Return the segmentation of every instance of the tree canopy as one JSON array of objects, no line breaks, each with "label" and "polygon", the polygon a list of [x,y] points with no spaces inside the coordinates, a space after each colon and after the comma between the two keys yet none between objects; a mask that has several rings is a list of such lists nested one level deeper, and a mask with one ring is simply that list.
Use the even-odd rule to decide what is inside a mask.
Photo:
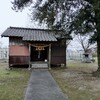
[{"label": "tree canopy", "polygon": [[[35,20],[39,22],[40,23],[44,23],[49,27],[47,28],[58,29],[56,30],[60,29],[66,31],[67,31],[68,34],[71,34],[73,30],[75,33],[79,33],[83,34],[91,32],[95,31],[94,30],[94,16],[93,7],[87,2],[83,0],[33,0],[33,2],[35,2],[31,9],[32,12],[31,15],[32,20]],[[26,5],[27,7],[27,5],[32,3],[32,0],[15,0],[13,3],[13,9],[17,10],[21,9],[22,10]]]}]

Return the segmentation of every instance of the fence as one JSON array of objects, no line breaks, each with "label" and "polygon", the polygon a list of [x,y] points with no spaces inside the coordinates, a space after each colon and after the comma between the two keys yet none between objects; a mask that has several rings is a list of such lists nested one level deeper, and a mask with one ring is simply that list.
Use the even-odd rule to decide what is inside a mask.
[{"label": "fence", "polygon": [[77,51],[71,50],[67,50],[66,52],[66,56],[67,60],[82,60],[83,56],[83,51]]},{"label": "fence", "polygon": [[0,60],[5,60],[9,58],[9,49],[7,48],[0,48]]}]

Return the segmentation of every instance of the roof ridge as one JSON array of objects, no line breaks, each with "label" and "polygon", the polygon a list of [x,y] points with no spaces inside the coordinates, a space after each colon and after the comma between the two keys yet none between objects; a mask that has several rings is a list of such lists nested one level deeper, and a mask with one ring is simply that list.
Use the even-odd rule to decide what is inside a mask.
[{"label": "roof ridge", "polygon": [[11,26],[8,28],[13,29],[22,29],[31,30],[35,30],[48,31],[61,31],[63,30],[58,30],[46,29],[37,29],[39,28],[35,29],[37,28],[32,28],[20,27],[13,27]]}]

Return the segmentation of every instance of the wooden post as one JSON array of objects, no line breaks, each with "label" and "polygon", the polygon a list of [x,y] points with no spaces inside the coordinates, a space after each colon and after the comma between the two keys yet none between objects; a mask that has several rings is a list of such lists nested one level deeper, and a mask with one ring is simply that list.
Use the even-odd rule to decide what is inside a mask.
[{"label": "wooden post", "polygon": [[49,69],[51,69],[51,44],[49,44]]},{"label": "wooden post", "polygon": [[30,60],[31,49],[31,45],[29,43],[29,69],[28,67],[29,71],[31,69]]}]

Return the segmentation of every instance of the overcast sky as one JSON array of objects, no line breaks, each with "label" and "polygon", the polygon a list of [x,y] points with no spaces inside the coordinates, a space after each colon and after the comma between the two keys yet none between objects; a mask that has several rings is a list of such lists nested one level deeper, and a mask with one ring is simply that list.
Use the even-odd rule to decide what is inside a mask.
[{"label": "overcast sky", "polygon": [[[28,9],[25,9],[21,12],[16,12],[11,9],[12,6],[11,1],[14,1],[12,0],[1,0],[0,5],[0,34],[2,34],[7,28],[11,26],[18,27],[29,27],[29,24],[31,27],[29,20],[30,19],[28,15],[29,11]],[[8,47],[8,42],[9,44],[8,38],[2,37],[4,38],[0,38],[0,47],[2,42],[2,47]],[[78,44],[74,41],[76,43],[70,43],[72,44],[68,47],[71,48],[76,48],[74,47],[78,48],[80,46],[75,47],[77,46],[74,44]],[[36,24],[35,26],[37,27]]]},{"label": "overcast sky", "polygon": [[[11,26],[20,27],[27,27],[29,18],[30,17],[26,14],[28,13],[28,9],[26,9],[22,12],[16,12],[11,9],[12,6],[11,1],[12,0],[1,0],[0,5],[0,33],[1,35],[3,31],[4,32],[7,28]],[[0,38],[0,42],[2,42],[2,46],[5,47],[8,45],[8,39],[6,38]]]}]

